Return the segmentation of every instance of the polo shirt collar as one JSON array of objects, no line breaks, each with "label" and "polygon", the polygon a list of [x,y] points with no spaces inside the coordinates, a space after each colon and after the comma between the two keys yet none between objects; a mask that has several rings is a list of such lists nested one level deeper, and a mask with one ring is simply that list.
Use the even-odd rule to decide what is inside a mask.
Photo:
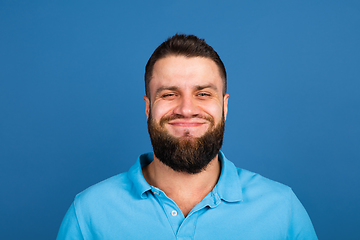
[{"label": "polo shirt collar", "polygon": [[[221,166],[222,168],[220,177],[218,182],[212,191],[212,195],[217,198],[218,197],[223,200],[227,202],[237,202],[242,200],[242,195],[241,186],[238,174],[237,169],[234,164],[227,159],[226,158],[222,151],[219,151],[219,159],[221,162]],[[143,175],[142,171],[142,167],[147,165],[153,161],[153,153],[150,152],[139,156],[135,164],[129,169],[128,174],[128,178],[132,181],[133,185],[132,191],[135,196],[142,198],[147,198],[147,192],[151,191],[151,187],[146,181]]]},{"label": "polo shirt collar", "polygon": [[131,190],[134,196],[138,196],[140,198],[147,198],[147,191],[151,191],[151,187],[146,181],[143,175],[142,171],[142,167],[143,167],[149,164],[153,161],[153,154],[151,153],[146,153],[139,156],[136,162],[129,170],[127,174],[128,174],[128,178],[129,178],[133,185],[132,189]]},{"label": "polo shirt collar", "polygon": [[241,185],[238,173],[238,170],[232,162],[227,159],[222,151],[219,151],[219,160],[221,161],[222,167],[220,178],[219,178],[218,182],[213,190],[214,195],[218,194],[220,198],[221,199],[227,202],[237,202],[242,200],[242,196]]}]

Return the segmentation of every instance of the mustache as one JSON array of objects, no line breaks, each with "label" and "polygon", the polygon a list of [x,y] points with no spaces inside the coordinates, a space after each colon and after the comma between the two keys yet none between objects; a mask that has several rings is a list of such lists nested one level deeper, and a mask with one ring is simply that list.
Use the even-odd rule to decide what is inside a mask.
[{"label": "mustache", "polygon": [[190,118],[179,114],[172,114],[174,115],[166,116],[162,117],[159,122],[160,126],[162,126],[166,123],[172,120],[179,119],[190,119],[194,118],[199,119],[204,119],[208,121],[212,124],[214,124],[214,120],[213,117],[209,116],[199,115],[194,115],[194,116]]}]

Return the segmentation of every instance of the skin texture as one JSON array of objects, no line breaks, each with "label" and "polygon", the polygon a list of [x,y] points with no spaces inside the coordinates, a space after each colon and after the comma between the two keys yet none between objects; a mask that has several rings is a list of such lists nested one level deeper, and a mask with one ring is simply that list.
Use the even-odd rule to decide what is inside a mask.
[{"label": "skin texture", "polygon": [[[220,75],[218,67],[211,59],[200,57],[169,56],[157,61],[154,66],[153,75],[149,85],[150,95],[150,99],[145,96],[144,98],[146,105],[145,112],[148,120],[151,115],[152,120],[161,130],[165,131],[170,135],[181,140],[191,141],[202,136],[206,133],[216,128],[225,118],[227,114],[228,94],[223,95],[223,81]],[[171,168],[163,163],[154,155],[154,161],[143,169],[143,175],[148,183],[164,191],[179,207],[185,217],[194,206],[202,200],[215,186],[220,175],[220,165],[217,155],[211,160],[204,170],[195,174],[175,171]]]}]

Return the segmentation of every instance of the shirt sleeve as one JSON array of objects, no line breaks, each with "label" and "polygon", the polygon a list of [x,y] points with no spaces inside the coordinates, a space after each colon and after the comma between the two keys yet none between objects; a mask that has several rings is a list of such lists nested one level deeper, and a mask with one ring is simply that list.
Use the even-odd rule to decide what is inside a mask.
[{"label": "shirt sleeve", "polygon": [[74,202],[70,207],[65,216],[60,227],[56,240],[84,240],[84,238],[82,234],[76,214],[74,204]]},{"label": "shirt sleeve", "polygon": [[311,221],[310,218],[305,209],[292,190],[291,191],[291,212],[289,228],[288,233],[287,240],[318,240],[318,239]]}]

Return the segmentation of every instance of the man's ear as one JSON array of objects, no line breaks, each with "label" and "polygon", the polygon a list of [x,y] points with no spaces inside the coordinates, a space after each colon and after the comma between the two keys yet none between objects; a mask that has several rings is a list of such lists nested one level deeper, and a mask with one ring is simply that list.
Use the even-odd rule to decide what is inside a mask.
[{"label": "man's ear", "polygon": [[146,105],[145,109],[145,113],[147,116],[147,121],[149,119],[150,105],[150,101],[148,97],[146,96],[144,96],[144,100]]},{"label": "man's ear", "polygon": [[223,107],[224,111],[224,120],[226,120],[228,109],[228,104],[229,94],[225,94],[224,97],[223,101],[224,99],[224,109]]}]

